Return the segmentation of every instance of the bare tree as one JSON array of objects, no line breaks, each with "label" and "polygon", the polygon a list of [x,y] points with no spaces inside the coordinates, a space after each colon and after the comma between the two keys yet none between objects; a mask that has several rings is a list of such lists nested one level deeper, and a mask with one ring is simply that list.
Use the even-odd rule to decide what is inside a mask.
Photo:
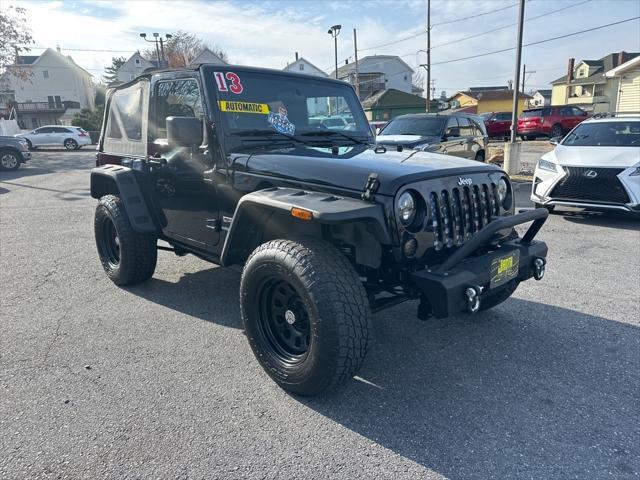
[{"label": "bare tree", "polygon": [[[229,59],[226,52],[214,45],[210,45],[195,35],[184,31],[178,30],[164,45],[165,58],[169,67],[174,68],[182,68],[188,66],[194,58],[206,48],[210,50],[223,60],[228,63]],[[156,47],[147,49],[142,52],[142,56],[149,60],[156,60]]]},{"label": "bare tree", "polygon": [[416,69],[412,77],[412,84],[415,86],[423,88],[425,92],[426,92],[425,82],[426,84],[425,72],[422,68],[418,67],[420,68]]},{"label": "bare tree", "polygon": [[26,14],[26,8],[10,6],[9,7],[0,9],[0,74],[7,72],[16,77],[22,80],[28,80],[31,74],[31,70],[17,66],[17,57],[20,53],[30,51],[28,45],[33,43],[33,39],[27,25]]}]

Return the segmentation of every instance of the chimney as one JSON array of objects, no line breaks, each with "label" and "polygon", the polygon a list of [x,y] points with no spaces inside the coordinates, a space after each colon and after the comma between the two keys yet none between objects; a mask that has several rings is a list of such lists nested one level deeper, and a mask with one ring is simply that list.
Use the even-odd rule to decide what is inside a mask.
[{"label": "chimney", "polygon": [[59,43],[56,47],[57,52],[60,53],[61,53],[61,49],[59,45]]},{"label": "chimney", "polygon": [[297,51],[295,53],[295,60],[298,61],[299,57],[299,55]]},{"label": "chimney", "polygon": [[348,65],[349,64],[349,60],[347,59],[345,59],[345,65]]},{"label": "chimney", "polygon": [[626,52],[624,51],[620,51],[618,54],[617,59],[617,63],[618,64],[614,65],[614,68],[619,65],[620,65],[625,62]]},{"label": "chimney", "polygon": [[573,58],[569,58],[568,62],[567,71],[567,79],[566,83],[569,84],[573,79],[574,71],[575,59]]}]

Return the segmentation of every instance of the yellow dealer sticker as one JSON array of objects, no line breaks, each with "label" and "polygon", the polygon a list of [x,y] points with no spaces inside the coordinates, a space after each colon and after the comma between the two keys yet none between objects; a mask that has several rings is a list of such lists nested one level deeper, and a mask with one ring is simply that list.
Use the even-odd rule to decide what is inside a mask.
[{"label": "yellow dealer sticker", "polygon": [[222,100],[224,101],[219,101],[220,110],[223,112],[249,113],[269,115],[269,106],[266,104],[245,102],[233,101],[226,101]]}]

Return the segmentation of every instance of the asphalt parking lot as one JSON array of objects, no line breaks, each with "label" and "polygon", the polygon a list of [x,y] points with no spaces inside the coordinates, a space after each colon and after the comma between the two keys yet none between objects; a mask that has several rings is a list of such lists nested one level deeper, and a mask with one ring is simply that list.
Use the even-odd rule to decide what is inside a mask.
[{"label": "asphalt parking lot", "polygon": [[[15,172],[0,172],[0,478],[185,478],[316,479],[339,478],[566,479],[639,478],[640,466],[640,222],[622,216],[574,211],[552,215],[540,234],[550,248],[546,279],[521,285],[512,298],[491,312],[423,322],[416,319],[416,303],[405,303],[374,316],[374,343],[359,377],[322,398],[300,399],[281,391],[260,369],[242,333],[237,296],[239,273],[215,267],[191,256],[180,258],[162,251],[154,278],[146,284],[122,290],[105,277],[95,251],[92,220],[95,203],[88,192],[88,173],[96,158],[90,149],[77,152],[34,151],[33,162]],[[518,191],[519,207],[530,208],[526,185]]]}]

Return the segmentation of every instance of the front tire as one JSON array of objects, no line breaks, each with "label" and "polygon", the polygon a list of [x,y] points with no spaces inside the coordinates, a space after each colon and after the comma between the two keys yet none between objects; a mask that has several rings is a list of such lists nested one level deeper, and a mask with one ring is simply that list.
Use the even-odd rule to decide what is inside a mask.
[{"label": "front tire", "polygon": [[64,147],[68,150],[76,150],[80,147],[79,146],[76,140],[72,139],[66,139],[63,143]]},{"label": "front tire", "polygon": [[94,228],[96,244],[100,260],[107,276],[116,284],[122,286],[141,283],[152,277],[156,266],[157,258],[157,239],[154,235],[138,233],[132,228],[123,203],[119,197],[112,195],[106,195],[100,199],[95,213]]},{"label": "front tire", "polygon": [[251,255],[244,266],[240,287],[240,306],[246,334],[254,354],[268,375],[283,389],[299,395],[317,395],[331,385],[344,383],[358,372],[365,358],[369,342],[370,310],[366,292],[356,272],[343,254],[326,242],[311,238],[300,241],[273,240],[259,246]]}]

